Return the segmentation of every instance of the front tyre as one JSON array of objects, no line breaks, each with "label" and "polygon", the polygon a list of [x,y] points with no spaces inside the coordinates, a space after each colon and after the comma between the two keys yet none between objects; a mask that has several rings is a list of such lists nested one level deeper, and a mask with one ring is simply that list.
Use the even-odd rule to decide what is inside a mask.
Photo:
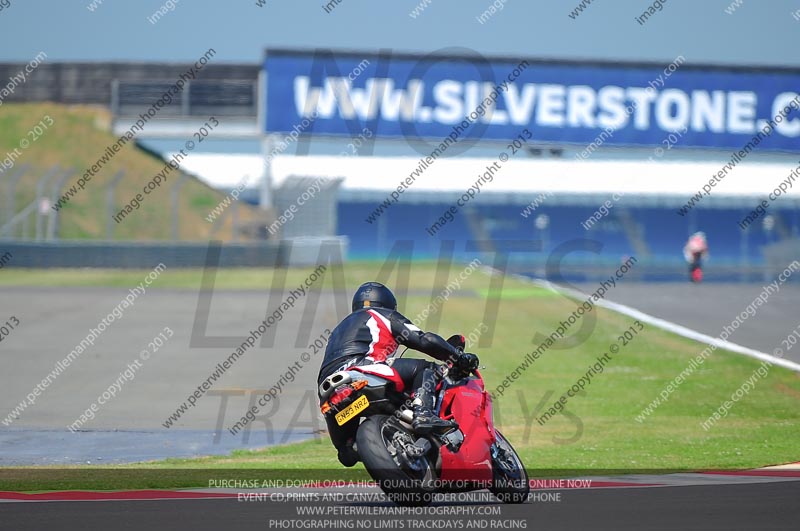
[{"label": "front tyre", "polygon": [[530,490],[529,478],[522,462],[515,450],[508,441],[499,431],[495,429],[496,437],[496,442],[492,449],[493,482],[489,490],[502,502],[515,504],[524,503],[528,498]]},{"label": "front tyre", "polygon": [[401,506],[427,506],[432,502],[433,492],[425,488],[424,484],[434,478],[430,463],[426,456],[410,459],[405,450],[407,446],[414,444],[416,438],[390,417],[383,415],[377,415],[369,418],[360,424],[356,438],[358,453],[371,477],[376,480],[383,491],[390,500]]}]

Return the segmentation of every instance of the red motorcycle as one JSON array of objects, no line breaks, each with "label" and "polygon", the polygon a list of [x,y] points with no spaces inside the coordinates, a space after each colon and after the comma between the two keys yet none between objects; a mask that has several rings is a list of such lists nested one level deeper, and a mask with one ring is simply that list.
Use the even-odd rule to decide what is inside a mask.
[{"label": "red motorcycle", "polygon": [[[403,381],[392,367],[391,357],[386,363],[350,367],[329,376],[320,384],[321,410],[324,415],[332,415],[340,426],[350,422],[360,422],[356,439],[356,450],[370,475],[379,485],[389,499],[400,505],[418,506],[430,504],[435,493],[462,492],[488,488],[503,503],[521,503],[527,500],[530,489],[527,473],[518,455],[506,438],[494,427],[491,400],[478,370],[465,371],[448,362],[437,389],[436,412],[441,419],[456,421],[457,427],[421,436],[412,431],[413,412],[411,395],[404,387]],[[450,342],[461,340],[459,347],[463,348],[463,338],[454,335]]]}]

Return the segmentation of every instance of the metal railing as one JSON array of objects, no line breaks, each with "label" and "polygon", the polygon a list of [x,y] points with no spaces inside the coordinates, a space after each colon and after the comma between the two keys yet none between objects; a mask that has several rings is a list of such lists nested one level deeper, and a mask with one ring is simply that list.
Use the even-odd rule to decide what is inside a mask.
[{"label": "metal railing", "polygon": [[[181,93],[169,103],[159,109],[159,118],[206,117],[210,115],[229,117],[255,118],[258,114],[258,82],[251,80],[221,80],[217,81],[187,81]],[[173,86],[174,81],[125,81],[114,79],[111,85],[111,111],[115,117],[127,117],[136,116],[148,108]]]}]

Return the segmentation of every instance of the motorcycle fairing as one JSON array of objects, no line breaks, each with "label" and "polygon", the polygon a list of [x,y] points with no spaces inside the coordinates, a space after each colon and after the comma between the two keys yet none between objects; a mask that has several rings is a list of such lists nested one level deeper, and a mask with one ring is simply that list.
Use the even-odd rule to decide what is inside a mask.
[{"label": "motorcycle fairing", "polygon": [[440,449],[442,462],[440,479],[444,481],[492,481],[492,462],[490,450],[495,441],[492,417],[491,400],[489,395],[483,387],[479,374],[477,378],[469,378],[454,386],[446,386],[443,393],[440,409],[440,417],[447,420],[455,420],[464,435],[464,441],[459,450],[454,453],[444,446]]}]

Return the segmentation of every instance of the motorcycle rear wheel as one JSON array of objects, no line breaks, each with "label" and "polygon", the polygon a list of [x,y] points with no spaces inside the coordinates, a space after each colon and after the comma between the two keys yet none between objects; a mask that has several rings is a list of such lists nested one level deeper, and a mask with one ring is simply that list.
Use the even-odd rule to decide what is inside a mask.
[{"label": "motorcycle rear wheel", "polygon": [[414,444],[414,436],[406,431],[386,415],[375,415],[360,423],[356,438],[358,453],[371,477],[376,480],[388,499],[400,506],[428,506],[433,500],[433,491],[424,485],[434,477],[429,460],[424,456],[418,459],[419,470],[414,471],[404,469],[402,456],[394,441],[398,439]]}]

